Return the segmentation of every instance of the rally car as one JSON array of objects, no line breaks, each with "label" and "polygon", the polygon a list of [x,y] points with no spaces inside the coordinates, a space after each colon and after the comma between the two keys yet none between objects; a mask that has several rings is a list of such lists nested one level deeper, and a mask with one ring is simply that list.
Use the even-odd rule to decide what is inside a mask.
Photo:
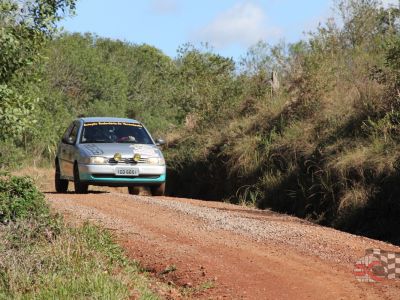
[{"label": "rally car", "polygon": [[133,119],[100,117],[92,118],[79,118],[72,122],[65,132],[58,146],[55,161],[55,187],[57,192],[63,193],[68,190],[69,181],[73,181],[75,193],[87,193],[89,185],[100,186],[127,186],[130,194],[137,194],[140,186],[148,186],[153,195],[158,196],[164,195],[166,178],[166,164],[162,153],[159,147],[165,142],[160,139],[154,140],[142,123]]}]

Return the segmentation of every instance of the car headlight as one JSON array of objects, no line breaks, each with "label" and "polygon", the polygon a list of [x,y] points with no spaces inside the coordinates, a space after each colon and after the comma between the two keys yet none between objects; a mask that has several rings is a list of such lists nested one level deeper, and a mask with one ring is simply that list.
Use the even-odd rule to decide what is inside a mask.
[{"label": "car headlight", "polygon": [[147,159],[147,163],[153,165],[165,165],[165,161],[164,158],[158,157],[152,157]]},{"label": "car headlight", "polygon": [[104,157],[96,156],[92,156],[84,159],[84,163],[89,164],[107,164],[108,162],[108,158]]}]

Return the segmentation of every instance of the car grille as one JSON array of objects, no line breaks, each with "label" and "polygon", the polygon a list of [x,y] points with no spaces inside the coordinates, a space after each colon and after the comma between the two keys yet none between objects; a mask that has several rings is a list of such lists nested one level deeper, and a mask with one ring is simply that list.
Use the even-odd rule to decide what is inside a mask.
[{"label": "car grille", "polygon": [[117,161],[113,158],[111,158],[107,161],[111,164],[141,164],[146,163],[146,159],[142,158],[137,162],[132,159],[134,158],[123,158],[119,161]]}]

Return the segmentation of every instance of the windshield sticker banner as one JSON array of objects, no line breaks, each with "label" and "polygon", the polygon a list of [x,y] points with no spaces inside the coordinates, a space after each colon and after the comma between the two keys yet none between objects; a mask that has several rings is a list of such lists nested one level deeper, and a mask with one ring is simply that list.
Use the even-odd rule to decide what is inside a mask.
[{"label": "windshield sticker banner", "polygon": [[119,122],[86,122],[88,123],[84,123],[84,127],[97,126],[105,125],[122,126],[143,127],[142,126],[142,125],[137,123]]}]

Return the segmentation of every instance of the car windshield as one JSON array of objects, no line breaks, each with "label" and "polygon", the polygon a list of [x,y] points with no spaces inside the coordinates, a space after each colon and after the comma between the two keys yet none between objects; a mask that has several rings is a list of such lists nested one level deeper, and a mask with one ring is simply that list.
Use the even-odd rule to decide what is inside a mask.
[{"label": "car windshield", "polygon": [[81,137],[81,143],[126,143],[147,144],[151,144],[153,143],[149,135],[145,129],[141,124],[137,123],[115,122],[89,122],[83,124],[83,131]]}]

